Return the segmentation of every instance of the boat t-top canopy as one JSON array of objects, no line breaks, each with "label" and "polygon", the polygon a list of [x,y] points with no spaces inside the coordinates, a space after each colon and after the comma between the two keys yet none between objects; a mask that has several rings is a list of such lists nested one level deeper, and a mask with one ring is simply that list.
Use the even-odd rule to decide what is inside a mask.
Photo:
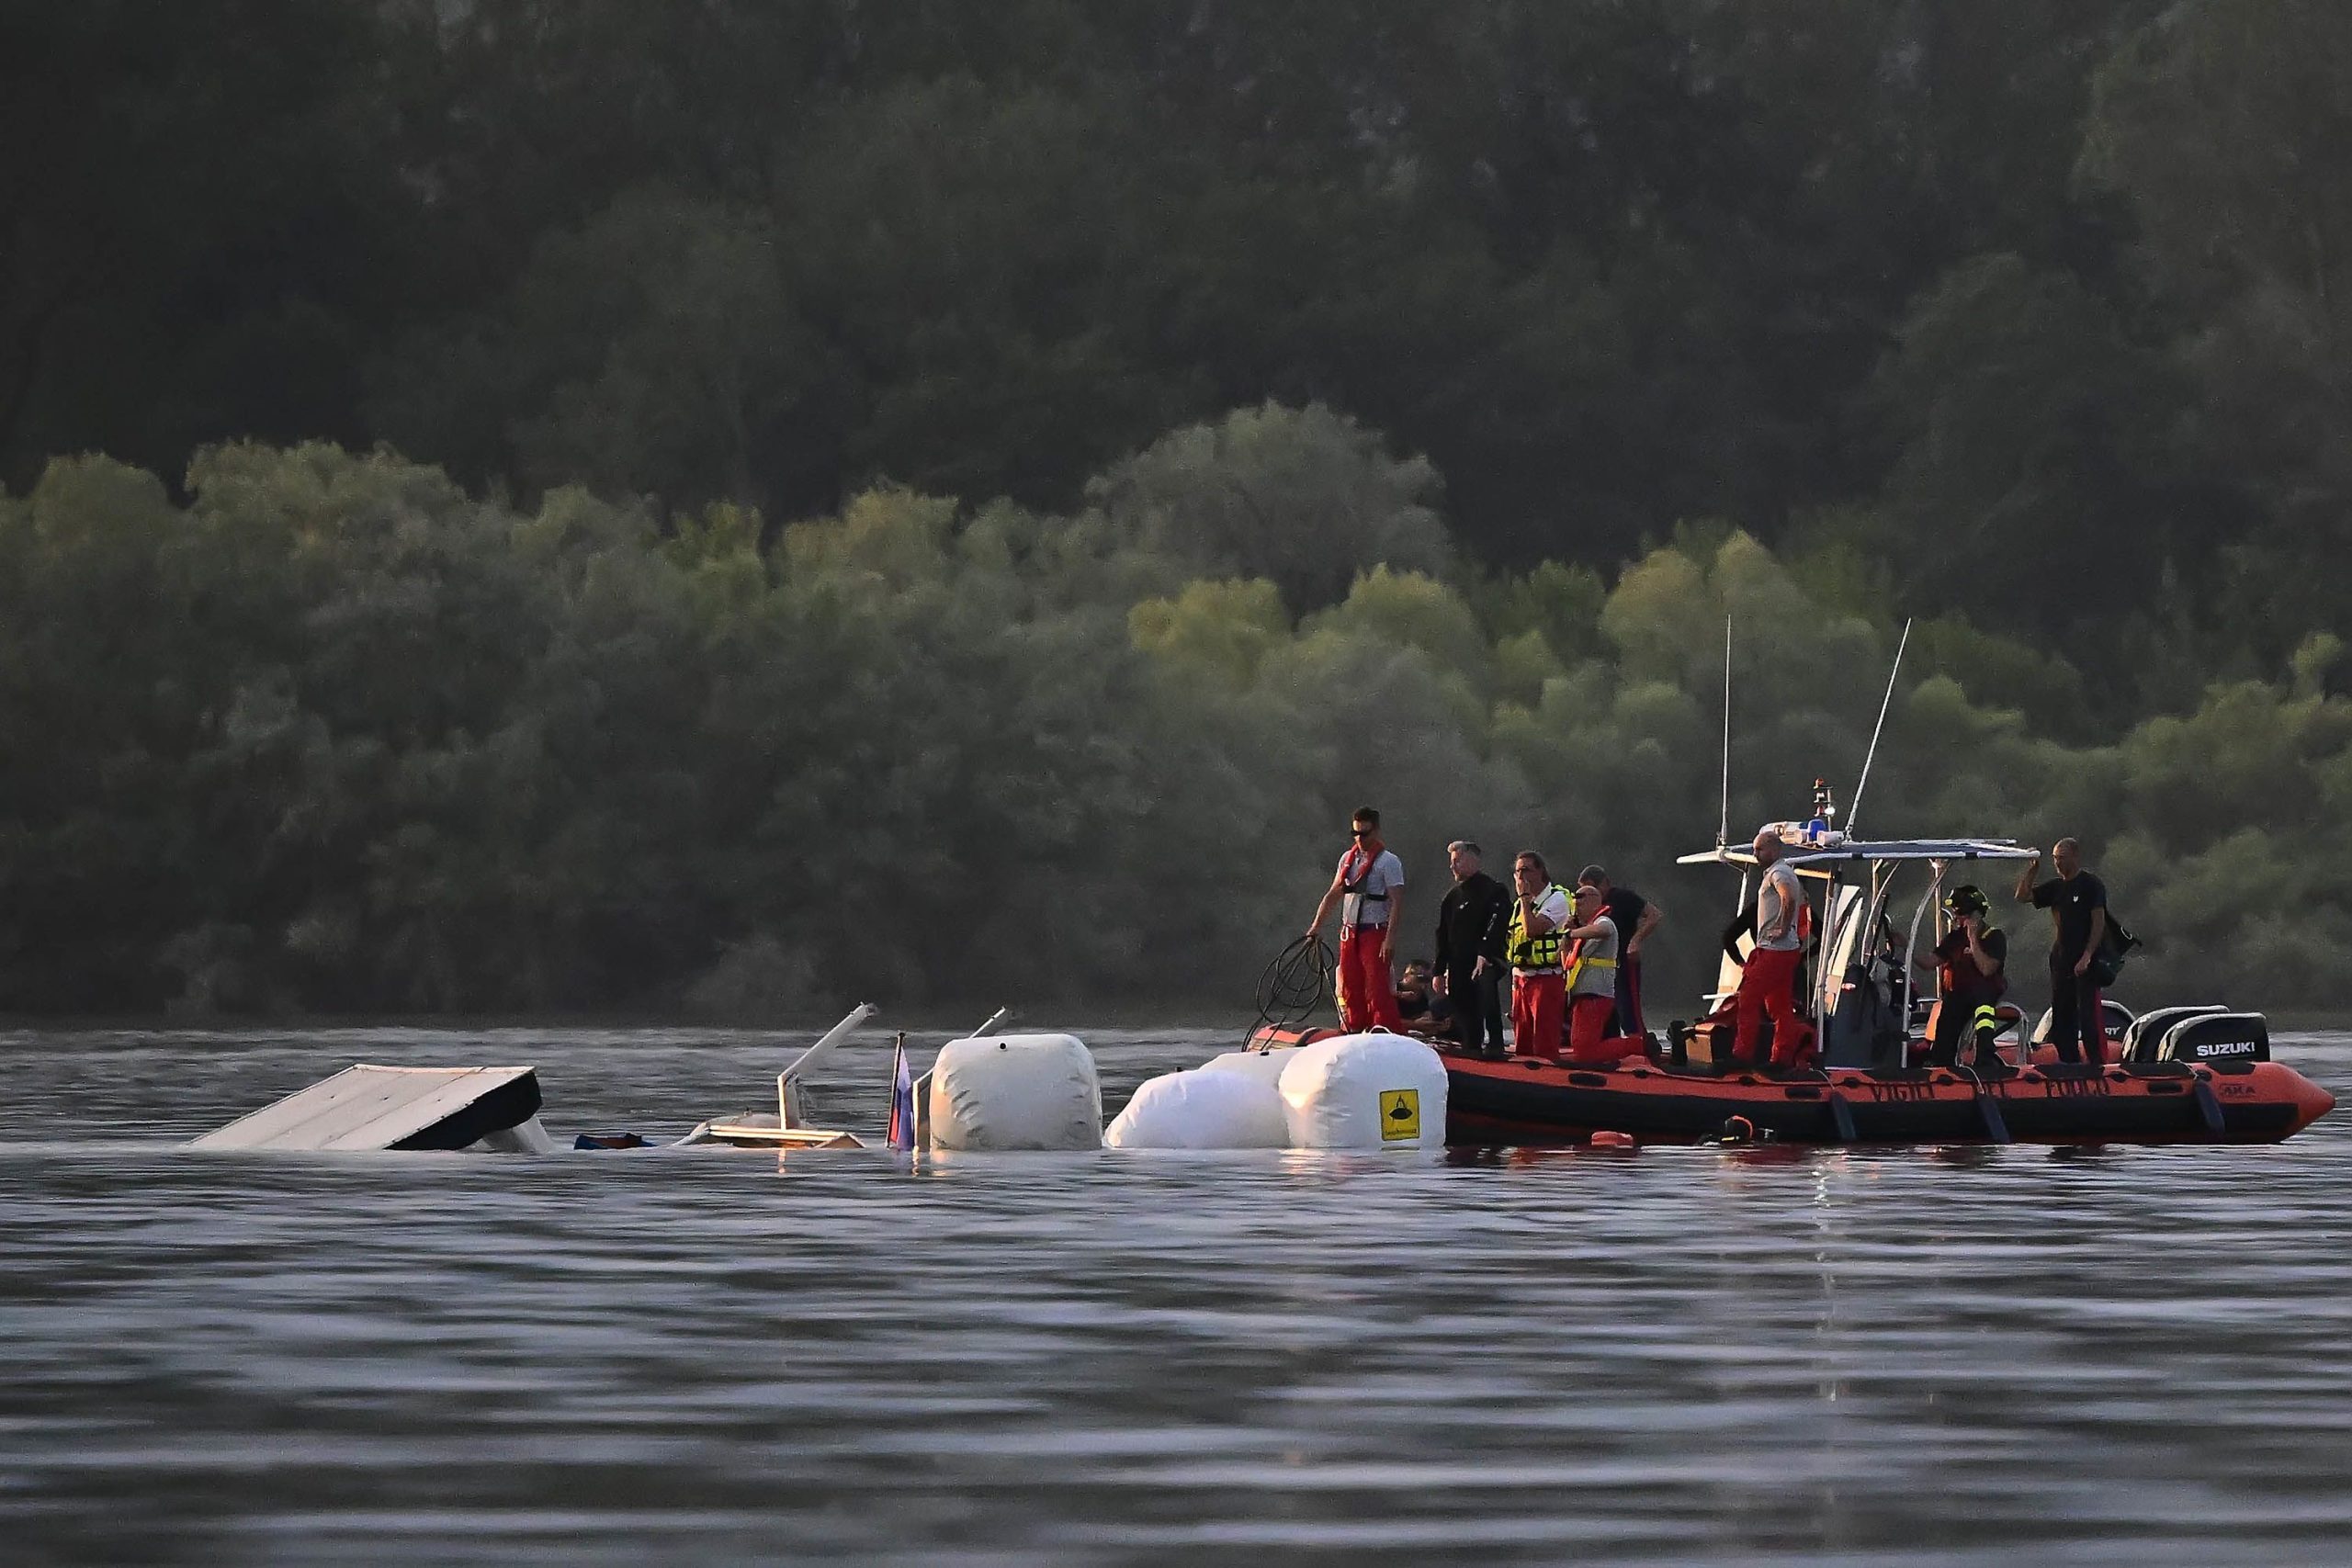
[{"label": "boat t-top canopy", "polygon": [[[1793,866],[1826,868],[1835,864],[1857,863],[1942,862],[1978,860],[2021,862],[2035,859],[2040,852],[2011,840],[1978,839],[1917,839],[1890,840],[1850,840],[1815,846],[1791,842],[1781,859]],[[1749,844],[1726,845],[1679,857],[1679,864],[1722,863],[1753,868],[1758,863]]]}]

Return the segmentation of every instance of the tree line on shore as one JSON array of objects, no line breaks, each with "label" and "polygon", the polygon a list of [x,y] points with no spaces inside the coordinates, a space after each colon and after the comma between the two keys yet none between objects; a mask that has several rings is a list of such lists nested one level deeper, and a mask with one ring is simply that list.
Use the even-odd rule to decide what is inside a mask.
[{"label": "tree line on shore", "polygon": [[2132,986],[2325,1007],[2352,920],[2346,712],[2352,539],[2352,9],[2317,0],[1560,0],[1402,7],[1369,0],[709,0],[686,8],[605,0],[246,0],[209,6],[35,0],[0,15],[0,1009],[772,1009],[847,997],[1155,996],[1227,1007],[1313,898],[1349,807],[1380,803],[1430,910],[1449,837],[1601,861],[1675,910],[1658,986],[1695,987],[1730,891],[1667,863],[1713,837],[1722,617],[1736,622],[1734,829],[1801,809],[1813,775],[1852,778],[1901,625],[1918,624],[1864,819],[1871,829],[2080,834],[2153,947]]},{"label": "tree line on shore", "polygon": [[196,447],[227,439],[379,445],[525,501],[570,483],[688,513],[724,499],[780,521],[832,513],[875,484],[1064,513],[1091,479],[1166,433],[1269,400],[1343,409],[1445,474],[1450,524],[1475,558],[1522,570],[1551,558],[1611,570],[1682,519],[1720,518],[1771,544],[1845,538],[1911,600],[2028,630],[2075,661],[2101,700],[2137,704],[2160,668],[2177,706],[2223,656],[2239,673],[2277,666],[2308,627],[2352,621],[2342,574],[2299,570],[2352,546],[2352,12],[2324,0],[1576,0],[1400,6],[1366,0],[1040,0],[989,5],[729,0],[654,8],[616,0],[241,0],[232,6],[31,0],[1,19],[0,481],[22,493],[51,456],[102,450],[176,481]]},{"label": "tree line on shore", "polygon": [[[1564,868],[1598,859],[1674,911],[1652,987],[1695,991],[1733,897],[1725,874],[1669,864],[1714,840],[1725,617],[1733,624],[1733,832],[1802,812],[1816,773],[1851,788],[1900,630],[1899,610],[1848,549],[1781,553],[1725,525],[1687,528],[1611,576],[1555,561],[1512,572],[1475,566],[1446,528],[1436,472],[1330,410],[1268,405],[1175,432],[1100,476],[1067,514],[880,489],[778,531],[730,502],[673,517],[565,488],[524,509],[390,454],[233,444],[200,455],[177,502],[158,478],[108,458],[62,460],[0,510],[0,997],[10,1010],[680,1011],[786,1017],[847,999],[1061,1002],[1127,997],[1227,1012],[1313,906],[1353,806],[1377,802],[1408,865],[1408,950],[1433,919],[1447,839],[1542,847]],[[2084,677],[2056,655],[1948,613],[1917,622],[1862,811],[1871,833],[2082,834],[2123,916],[2153,939],[2132,994],[2326,1006],[2352,930],[2352,714],[2342,641],[2315,631],[2269,677],[2217,679],[2183,712],[2110,722],[2083,712]],[[2006,918],[2032,953],[2041,917]]]}]

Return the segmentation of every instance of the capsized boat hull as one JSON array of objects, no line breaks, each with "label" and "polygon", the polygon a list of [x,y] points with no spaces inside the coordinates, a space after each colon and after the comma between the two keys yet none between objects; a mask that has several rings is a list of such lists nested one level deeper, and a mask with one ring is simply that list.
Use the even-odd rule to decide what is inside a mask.
[{"label": "capsized boat hull", "polygon": [[1673,1071],[1645,1061],[1594,1069],[1521,1058],[1494,1061],[1443,1051],[1449,1076],[1448,1141],[1471,1145],[1577,1140],[1604,1129],[1650,1140],[1688,1142],[1720,1137],[1736,1116],[1760,1136],[1785,1143],[2271,1143],[2291,1136],[2334,1107],[2333,1095],[2280,1063],[2031,1067],[2016,1074],[1981,1079],[1971,1072],[1923,1067],[1896,1071],[1845,1069],[1790,1076],[1744,1074],[1721,1077]]}]

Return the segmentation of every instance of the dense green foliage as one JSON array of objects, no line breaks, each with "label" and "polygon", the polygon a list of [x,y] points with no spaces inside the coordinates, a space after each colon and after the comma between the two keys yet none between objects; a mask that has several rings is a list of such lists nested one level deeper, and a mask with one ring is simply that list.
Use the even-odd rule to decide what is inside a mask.
[{"label": "dense green foliage", "polygon": [[28,0],[0,21],[0,1008],[529,1008],[1188,992],[1222,1005],[1310,906],[1345,809],[1368,796],[1392,814],[1427,911],[1449,835],[1607,860],[1675,908],[1686,985],[1727,891],[1664,866],[1713,836],[1721,615],[1741,626],[1736,823],[1792,812],[1815,772],[1851,780],[1902,620],[1920,620],[1865,821],[1874,829],[2082,832],[2173,986],[2323,1006],[2352,931],[2352,11],[2316,0],[1479,0],[1420,8],[1352,0],[1120,0],[226,2]]},{"label": "dense green foliage", "polygon": [[[1723,617],[1738,626],[1736,823],[1794,812],[1815,771],[1852,780],[1895,631],[1887,611],[1844,596],[1839,573],[1718,529],[1649,553],[1613,581],[1554,563],[1519,576],[1436,575],[1374,563],[1399,537],[1442,560],[1447,544],[1423,503],[1432,479],[1332,414],[1265,408],[1170,435],[1093,486],[1102,502],[1065,517],[877,490],[763,543],[755,515],[723,502],[660,529],[649,513],[561,489],[527,512],[469,498],[435,469],[325,446],[216,448],[192,468],[185,508],[151,477],[107,460],[57,462],[26,499],[1,502],[0,987],[17,1007],[110,1009],[159,1005],[457,1010],[689,1004],[753,1013],[874,993],[895,1000],[1184,994],[1223,1007],[1306,915],[1359,796],[1381,804],[1418,879],[1412,929],[1427,924],[1449,836],[1607,860],[1682,915],[1664,982],[1694,982],[1731,889],[1665,863],[1712,840]],[[2328,692],[2344,645],[2313,637],[2278,682],[2215,684],[2194,709],[2079,746],[2039,735],[2005,692],[2071,693],[2064,667],[1950,619],[1923,628],[1863,809],[1876,832],[2090,830],[2097,858],[2184,983],[2287,1002],[2324,1000],[2352,924],[2352,702]],[[1221,575],[1239,548],[1279,577],[1289,558],[1257,536],[1237,546],[1224,500],[1260,492],[1358,521],[1325,544],[1353,577],[1342,592],[1290,601],[1269,577]]]}]

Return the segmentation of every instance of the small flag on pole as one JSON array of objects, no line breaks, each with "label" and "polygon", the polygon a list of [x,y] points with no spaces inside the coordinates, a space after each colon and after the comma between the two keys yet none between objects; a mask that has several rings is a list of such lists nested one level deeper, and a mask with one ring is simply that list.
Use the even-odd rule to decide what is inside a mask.
[{"label": "small flag on pole", "polygon": [[915,1145],[915,1113],[913,1083],[903,1038],[900,1034],[895,1049],[887,1144],[893,1149],[912,1150]]}]

